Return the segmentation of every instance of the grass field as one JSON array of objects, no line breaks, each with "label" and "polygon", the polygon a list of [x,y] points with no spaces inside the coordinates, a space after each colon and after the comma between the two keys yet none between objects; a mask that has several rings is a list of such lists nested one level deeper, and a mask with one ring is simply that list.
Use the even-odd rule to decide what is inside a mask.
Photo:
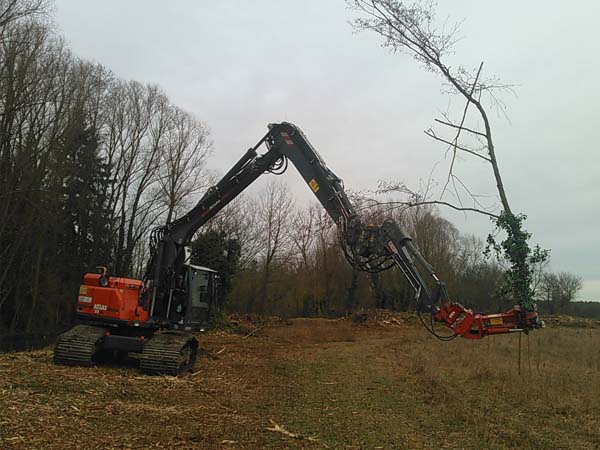
[{"label": "grass field", "polygon": [[0,449],[171,449],[278,449],[295,448],[320,449],[600,449],[600,329],[551,327],[522,337],[521,374],[518,373],[518,335],[499,336],[476,342],[457,340],[445,344],[434,339],[410,320],[398,326],[361,326],[345,321],[299,319],[267,326],[249,337],[217,331],[201,338],[207,352],[199,361],[196,373],[181,378],[141,376],[134,368],[99,367],[86,369],[52,366],[50,349],[32,352],[0,355]]}]

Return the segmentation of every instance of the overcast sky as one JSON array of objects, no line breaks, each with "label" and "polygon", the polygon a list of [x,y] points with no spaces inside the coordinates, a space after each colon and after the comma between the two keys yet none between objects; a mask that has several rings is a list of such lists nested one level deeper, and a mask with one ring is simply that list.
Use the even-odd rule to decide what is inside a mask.
[{"label": "overcast sky", "polygon": [[[104,65],[120,77],[159,84],[176,104],[195,114],[211,127],[215,153],[209,165],[224,172],[265,133],[267,123],[287,120],[300,126],[328,164],[352,190],[375,188],[379,180],[399,180],[415,187],[433,171],[435,179],[443,182],[448,164],[442,147],[422,134],[452,101],[441,93],[440,79],[422,69],[408,55],[392,54],[380,47],[381,40],[373,34],[354,34],[347,21],[353,17],[343,0],[213,1],[56,0],[56,24],[76,54]],[[600,2],[593,0],[528,0],[483,1],[457,0],[441,5],[439,17],[464,20],[453,63],[475,68],[484,59],[485,74],[499,76],[504,82],[517,84],[516,95],[504,95],[510,122],[495,113],[491,116],[497,154],[513,210],[528,214],[527,226],[538,243],[552,251],[552,270],[573,272],[585,280],[580,300],[600,300],[600,151],[596,134],[600,126],[600,43],[597,24]],[[494,187],[486,166],[474,161],[459,161],[459,173],[476,193],[494,195]],[[441,212],[462,232],[485,237],[491,228],[488,219]],[[292,169],[283,176],[301,202],[309,201],[311,193]]]}]

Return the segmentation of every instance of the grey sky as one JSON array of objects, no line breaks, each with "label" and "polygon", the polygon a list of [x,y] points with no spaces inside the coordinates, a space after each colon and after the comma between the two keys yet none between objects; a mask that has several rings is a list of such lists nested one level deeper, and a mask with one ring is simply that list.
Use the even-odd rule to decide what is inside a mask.
[{"label": "grey sky", "polygon": [[[76,54],[105,65],[120,77],[159,84],[174,101],[209,124],[216,149],[210,167],[225,171],[265,132],[267,123],[288,120],[299,125],[330,166],[352,190],[374,188],[380,179],[401,180],[414,187],[436,167],[434,177],[443,182],[448,162],[444,158],[444,149],[422,134],[448,105],[450,99],[440,93],[440,80],[420,68],[409,56],[391,54],[380,47],[380,38],[369,34],[354,35],[347,22],[352,16],[342,0],[263,1],[194,1],[56,0],[56,23]],[[594,0],[488,2],[461,0],[441,4],[440,16],[464,21],[454,63],[474,67],[484,59],[486,73],[516,84],[517,97],[504,95],[511,123],[498,114],[492,117],[498,156],[513,209],[528,214],[527,227],[541,245],[552,250],[552,270],[573,272],[585,278],[581,300],[600,300],[600,155],[595,134],[600,125],[600,87],[597,81],[600,70],[600,40],[597,31],[600,3]],[[495,194],[488,169],[476,161],[460,161],[459,172],[476,193]],[[441,211],[462,231],[485,237],[491,228],[486,218]],[[283,176],[301,201],[307,201],[311,194],[292,170]]]}]

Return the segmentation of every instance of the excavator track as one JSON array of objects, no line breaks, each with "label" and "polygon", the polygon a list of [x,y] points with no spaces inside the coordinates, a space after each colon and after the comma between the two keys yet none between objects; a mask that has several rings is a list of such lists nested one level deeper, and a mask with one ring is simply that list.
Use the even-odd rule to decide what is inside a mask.
[{"label": "excavator track", "polygon": [[188,333],[168,332],[164,332],[156,334],[145,343],[140,359],[140,370],[147,374],[177,375],[192,369],[196,361],[198,344],[194,336]]},{"label": "excavator track", "polygon": [[101,339],[106,334],[106,328],[98,327],[87,325],[77,325],[59,336],[56,342],[54,350],[54,363],[62,365],[92,366],[94,356],[98,350],[98,345]]}]

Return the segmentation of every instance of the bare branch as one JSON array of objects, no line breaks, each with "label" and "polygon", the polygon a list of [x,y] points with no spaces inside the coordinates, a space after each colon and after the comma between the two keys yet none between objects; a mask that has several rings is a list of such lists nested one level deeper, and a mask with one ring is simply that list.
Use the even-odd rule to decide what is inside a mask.
[{"label": "bare branch", "polygon": [[376,200],[374,204],[389,205],[396,205],[401,206],[407,208],[411,208],[420,206],[425,205],[441,205],[446,206],[458,211],[463,211],[474,212],[488,216],[494,218],[499,218],[499,216],[490,212],[476,208],[466,207],[461,207],[457,206],[445,201],[437,200],[424,200],[423,201],[407,202],[395,201],[377,202]]},{"label": "bare branch", "polygon": [[[458,140],[467,115],[469,105],[471,104],[470,98],[473,94],[483,66],[483,62],[481,62],[477,74],[473,83],[470,91],[470,95],[467,99],[461,120],[460,125],[456,128],[458,128],[457,132],[452,144],[453,150],[453,156],[451,164],[449,169],[448,178],[440,196],[442,198],[453,173],[454,163],[455,163]],[[458,197],[458,192],[455,190]]]},{"label": "bare branch", "polygon": [[464,126],[459,126],[455,124],[441,120],[437,118],[433,120],[441,124],[449,126],[455,128],[459,130],[463,130],[479,136],[485,137],[487,136],[483,133],[476,131]]},{"label": "bare branch", "polygon": [[430,130],[423,131],[426,135],[438,141],[454,146],[458,149],[467,153],[471,154],[480,158],[490,163],[490,159],[476,152],[475,151],[459,145],[455,145],[455,144],[438,136],[430,129]]}]

